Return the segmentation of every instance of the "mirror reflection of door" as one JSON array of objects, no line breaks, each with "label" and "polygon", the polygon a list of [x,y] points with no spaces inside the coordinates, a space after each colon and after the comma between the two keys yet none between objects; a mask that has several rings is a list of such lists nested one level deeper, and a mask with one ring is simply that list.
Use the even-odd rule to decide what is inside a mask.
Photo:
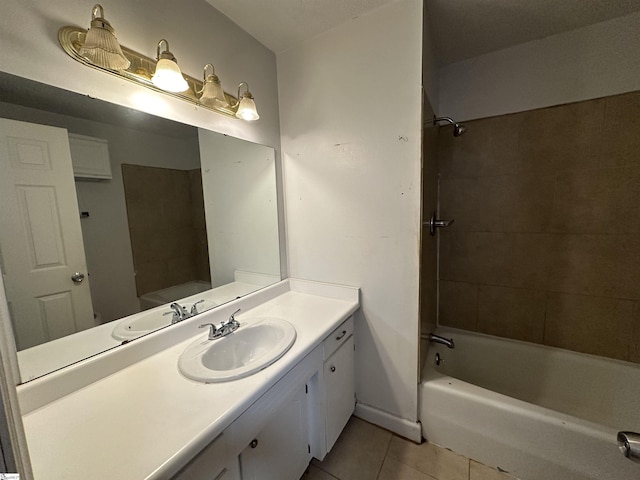
[{"label": "mirror reflection of door", "polygon": [[[63,129],[9,120],[0,119],[0,222],[0,252],[12,252],[2,256],[2,271],[18,350],[71,334],[94,326],[94,319],[77,203],[67,131]],[[72,280],[77,272],[85,276],[82,281]]]}]

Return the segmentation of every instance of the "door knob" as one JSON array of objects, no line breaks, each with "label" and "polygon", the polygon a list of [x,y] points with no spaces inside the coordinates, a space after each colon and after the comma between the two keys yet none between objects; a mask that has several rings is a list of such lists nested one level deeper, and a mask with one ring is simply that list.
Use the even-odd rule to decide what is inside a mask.
[{"label": "door knob", "polygon": [[77,272],[71,276],[71,280],[75,283],[79,284],[80,282],[81,284],[85,277],[85,275],[84,274],[80,272]]}]

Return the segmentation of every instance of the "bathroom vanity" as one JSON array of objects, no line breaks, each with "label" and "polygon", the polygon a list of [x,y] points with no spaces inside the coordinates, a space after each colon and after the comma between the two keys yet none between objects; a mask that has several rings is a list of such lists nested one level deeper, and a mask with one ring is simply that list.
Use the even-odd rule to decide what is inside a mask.
[{"label": "bathroom vanity", "polygon": [[[353,360],[354,356],[353,314],[359,306],[359,289],[290,279],[131,342],[121,348],[102,354],[18,387],[18,391],[35,479],[99,479],[251,480],[298,480],[312,457],[322,459],[331,448],[353,411],[355,405]],[[219,383],[204,383],[188,379],[179,372],[178,363],[181,354],[195,341],[208,339],[206,330],[198,326],[209,322],[218,325],[238,309],[242,309],[236,317],[242,328],[263,317],[284,319],[296,328],[296,340],[284,355],[268,367],[249,376]]]}]

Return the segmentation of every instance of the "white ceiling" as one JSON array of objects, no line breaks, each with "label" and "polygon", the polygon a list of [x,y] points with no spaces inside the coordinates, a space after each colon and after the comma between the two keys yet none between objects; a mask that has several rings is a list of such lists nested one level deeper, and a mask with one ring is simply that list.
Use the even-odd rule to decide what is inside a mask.
[{"label": "white ceiling", "polygon": [[[640,11],[640,0],[425,0],[436,54],[440,64],[446,64],[533,40]],[[274,52],[278,53],[365,13],[396,0],[205,0]]]}]

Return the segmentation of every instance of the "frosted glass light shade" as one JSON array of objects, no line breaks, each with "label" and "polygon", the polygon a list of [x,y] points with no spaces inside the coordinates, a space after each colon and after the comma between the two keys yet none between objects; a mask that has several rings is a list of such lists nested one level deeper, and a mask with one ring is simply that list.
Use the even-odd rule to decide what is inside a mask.
[{"label": "frosted glass light shade", "polygon": [[103,10],[101,5],[95,5],[92,11],[92,19],[90,28],[86,35],[85,41],[79,51],[79,55],[85,58],[95,65],[112,70],[125,70],[130,66],[130,62],[124,55],[117,39],[113,27],[103,17]]},{"label": "frosted glass light shade", "polygon": [[220,83],[216,76],[216,80],[211,80],[208,78],[203,87],[202,94],[200,98],[200,102],[208,106],[213,107],[227,107],[229,106]]},{"label": "frosted glass light shade", "polygon": [[240,118],[245,120],[252,121],[259,119],[255,103],[252,96],[246,92],[240,101],[237,112],[236,113],[236,117]]},{"label": "frosted glass light shade", "polygon": [[151,80],[154,85],[163,90],[176,93],[188,90],[189,86],[188,84],[182,75],[181,71],[176,62],[162,57],[157,63],[155,72]]}]

